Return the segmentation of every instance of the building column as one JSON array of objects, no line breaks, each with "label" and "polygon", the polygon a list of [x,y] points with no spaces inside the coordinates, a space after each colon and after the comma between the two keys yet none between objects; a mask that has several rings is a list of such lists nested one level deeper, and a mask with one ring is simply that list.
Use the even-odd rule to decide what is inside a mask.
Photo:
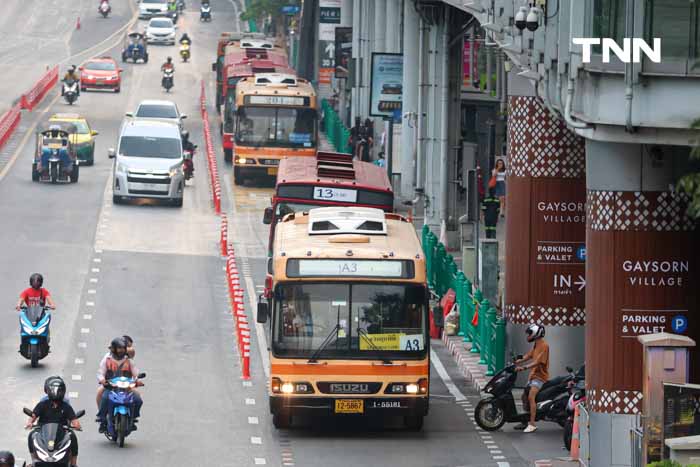
[{"label": "building column", "polygon": [[[630,465],[629,429],[642,409],[642,379],[643,353],[637,335],[661,332],[684,334],[696,340],[700,339],[700,245],[697,225],[685,216],[685,198],[668,190],[683,172],[690,148],[586,141],[587,172],[587,225],[586,302],[587,306],[586,353],[587,403],[590,413],[590,447],[591,465]],[[700,377],[700,350],[691,350],[690,367],[691,382]],[[664,429],[658,420],[654,426],[645,426],[645,432]],[[604,447],[617,446],[615,450]]]},{"label": "building column", "polygon": [[400,148],[400,165],[395,170],[401,173],[401,181],[400,194],[402,198],[409,199],[414,198],[415,168],[418,143],[417,139],[419,79],[419,53],[421,53],[419,41],[419,18],[412,1],[405,1],[403,11],[403,52],[404,56],[402,110],[403,115]]},{"label": "building column", "polygon": [[523,354],[532,348],[526,341],[525,328],[532,323],[546,326],[546,338],[550,345],[550,376],[564,374],[566,366],[580,366],[584,360],[585,289],[585,204],[586,200],[584,140],[568,129],[563,121],[548,112],[540,99],[534,95],[534,88],[531,82],[518,76],[515,70],[509,75],[509,117],[508,124],[509,158],[507,165],[506,229],[505,314],[508,324],[507,354]]},{"label": "building column", "polygon": [[[401,11],[401,0],[386,0],[386,21],[385,44],[385,48],[386,52],[395,53],[401,53],[399,33],[400,35]],[[413,32],[417,36],[417,25]]]}]

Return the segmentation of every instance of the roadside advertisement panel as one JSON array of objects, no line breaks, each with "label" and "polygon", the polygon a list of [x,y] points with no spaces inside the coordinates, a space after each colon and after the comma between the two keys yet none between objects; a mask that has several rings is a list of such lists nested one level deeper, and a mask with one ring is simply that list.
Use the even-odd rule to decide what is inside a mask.
[{"label": "roadside advertisement panel", "polygon": [[394,53],[372,53],[370,96],[370,115],[378,117],[391,117],[396,110],[400,111],[402,103],[403,63],[403,55]]}]

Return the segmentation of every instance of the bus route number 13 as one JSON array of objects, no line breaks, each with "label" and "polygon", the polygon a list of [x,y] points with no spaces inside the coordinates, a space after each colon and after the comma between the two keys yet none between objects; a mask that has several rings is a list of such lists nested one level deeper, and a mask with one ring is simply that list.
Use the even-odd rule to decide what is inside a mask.
[{"label": "bus route number 13", "polygon": [[356,202],[357,194],[355,190],[340,189],[328,187],[316,187],[314,190],[314,199],[327,200],[332,200],[352,202]]}]

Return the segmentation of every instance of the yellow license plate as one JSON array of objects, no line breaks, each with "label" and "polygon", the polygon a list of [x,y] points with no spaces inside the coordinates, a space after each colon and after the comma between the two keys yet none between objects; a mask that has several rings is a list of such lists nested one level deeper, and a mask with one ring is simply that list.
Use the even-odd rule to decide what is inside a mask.
[{"label": "yellow license plate", "polygon": [[360,399],[361,400],[335,400],[335,413],[364,413],[364,401]]},{"label": "yellow license plate", "polygon": [[278,169],[277,167],[273,167],[271,168],[267,168],[267,174],[270,175],[277,175],[278,171]]}]

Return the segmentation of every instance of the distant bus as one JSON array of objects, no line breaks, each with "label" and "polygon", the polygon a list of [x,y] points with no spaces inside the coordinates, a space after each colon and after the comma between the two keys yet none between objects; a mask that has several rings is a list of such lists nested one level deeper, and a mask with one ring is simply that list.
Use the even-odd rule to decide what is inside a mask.
[{"label": "distant bus", "polygon": [[263,222],[270,225],[269,247],[267,251],[271,252],[276,225],[286,214],[307,211],[316,207],[339,206],[358,206],[378,208],[386,212],[393,212],[394,194],[386,170],[371,163],[354,160],[351,154],[318,151],[315,157],[288,157],[280,162],[274,194],[272,198],[272,206],[265,209]]},{"label": "distant bus", "polygon": [[292,156],[315,156],[318,137],[318,114],[317,95],[312,85],[306,80],[290,74],[270,73],[263,73],[239,80],[236,86],[233,136],[234,180],[235,185],[242,184],[245,179],[258,179],[262,177],[273,177],[277,175],[279,162],[282,158]]},{"label": "distant bus", "polygon": [[272,295],[269,301],[261,298],[258,305],[257,322],[270,322],[270,368],[269,399],[274,427],[287,428],[296,416],[316,417],[329,415],[378,416],[385,419],[401,417],[407,429],[420,430],[429,405],[429,376],[428,291],[424,256],[414,225],[404,217],[377,209],[354,207],[313,208],[309,213],[290,214],[277,226],[269,269],[272,274]]}]

